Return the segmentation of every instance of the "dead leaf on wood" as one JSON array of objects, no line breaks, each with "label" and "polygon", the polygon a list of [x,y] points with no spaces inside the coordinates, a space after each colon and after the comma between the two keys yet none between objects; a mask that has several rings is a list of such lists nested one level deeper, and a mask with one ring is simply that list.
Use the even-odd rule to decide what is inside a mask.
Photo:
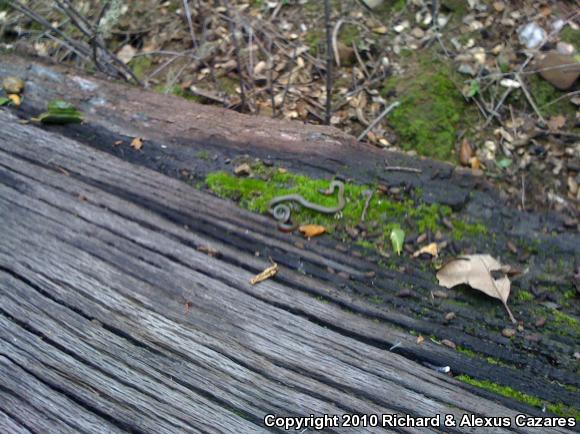
[{"label": "dead leaf on wood", "polygon": [[497,278],[492,275],[492,272],[505,271],[506,267],[491,256],[486,254],[477,254],[473,255],[467,255],[458,257],[447,264],[436,274],[440,285],[449,288],[462,284],[466,284],[494,298],[501,300],[512,322],[517,323],[507,304],[507,302],[510,292],[510,281],[507,276],[503,275]]},{"label": "dead leaf on wood", "polygon": [[437,243],[430,243],[417,251],[413,253],[413,257],[417,257],[424,253],[431,255],[433,257],[437,257],[438,255],[438,248]]},{"label": "dead leaf on wood", "polygon": [[258,283],[268,279],[276,275],[276,274],[278,270],[278,264],[274,263],[273,265],[267,268],[263,271],[257,275],[250,279],[250,284],[254,285]]},{"label": "dead leaf on wood", "polygon": [[548,128],[552,131],[556,131],[562,128],[566,123],[566,117],[563,115],[555,115],[557,116],[552,116],[547,122]]},{"label": "dead leaf on wood", "polygon": [[17,94],[8,94],[8,97],[16,107],[20,106],[21,104],[21,97]]},{"label": "dead leaf on wood", "polygon": [[138,150],[139,150],[142,148],[143,144],[143,142],[141,138],[137,137],[135,137],[132,141],[130,145],[133,149]]},{"label": "dead leaf on wood", "polygon": [[305,237],[310,238],[320,235],[326,232],[326,228],[324,226],[318,225],[309,224],[307,225],[300,225],[299,230]]},{"label": "dead leaf on wood", "polygon": [[416,342],[419,346],[420,345],[424,342],[424,337],[421,335],[419,335],[416,340]]},{"label": "dead leaf on wood", "polygon": [[216,249],[210,246],[202,245],[203,246],[198,246],[197,249],[199,252],[206,253],[208,256],[215,257],[219,254],[219,251]]},{"label": "dead leaf on wood", "polygon": [[135,55],[137,51],[134,47],[129,44],[125,44],[117,53],[117,57],[125,64],[128,64],[133,58]]}]

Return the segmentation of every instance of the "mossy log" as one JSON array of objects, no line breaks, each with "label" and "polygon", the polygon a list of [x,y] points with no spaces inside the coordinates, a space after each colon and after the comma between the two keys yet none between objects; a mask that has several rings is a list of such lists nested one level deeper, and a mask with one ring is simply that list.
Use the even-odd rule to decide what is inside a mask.
[{"label": "mossy log", "polygon": [[[5,237],[1,243],[3,364],[7,373],[23,371],[20,382],[0,383],[9,401],[0,400],[0,410],[16,425],[39,407],[55,427],[68,423],[78,410],[116,429],[152,430],[165,424],[204,426],[221,411],[227,414],[223,423],[242,432],[259,427],[266,411],[291,414],[398,411],[419,414],[475,412],[488,415],[543,414],[538,406],[562,414],[577,415],[580,382],[575,355],[578,333],[574,311],[578,304],[566,276],[573,271],[580,239],[557,214],[523,213],[503,203],[496,191],[483,180],[439,162],[411,158],[361,144],[333,129],[251,117],[110,83],[59,68],[14,59],[0,60],[0,75],[21,75],[27,86],[23,105],[11,114],[0,112],[1,148],[0,194]],[[340,175],[352,183],[421,189],[422,201],[451,208],[458,218],[484,225],[489,236],[467,237],[456,245],[458,250],[471,243],[477,250],[518,262],[505,245],[512,240],[529,255],[532,267],[513,291],[533,296],[510,300],[515,316],[524,320],[525,330],[510,340],[500,333],[510,323],[494,302],[464,289],[449,291],[449,298],[433,299],[432,292],[438,291],[433,270],[420,261],[393,257],[387,265],[376,252],[327,237],[309,241],[277,232],[273,220],[196,189],[211,172],[232,170],[232,161],[246,154],[315,179]],[[85,124],[43,127],[19,124],[14,116],[28,118],[42,112],[51,99],[67,99],[84,113]],[[516,400],[437,374],[431,366],[451,366],[451,373],[511,389]],[[252,287],[247,279],[269,265],[270,258],[281,266],[274,280]],[[538,302],[537,289],[550,287],[561,306],[556,314]],[[22,400],[35,389],[39,396],[57,394],[60,404],[46,409],[39,402]],[[386,158],[389,165],[415,168],[421,173],[384,171]],[[139,152],[128,146],[134,136],[145,140]],[[142,420],[137,415],[151,410],[151,398],[162,402]],[[545,327],[533,326],[538,315],[549,317]],[[457,345],[455,351],[439,343],[446,338]],[[449,310],[457,314],[453,322],[443,320]],[[155,393],[139,383],[154,381]],[[216,381],[209,393],[201,381]],[[118,405],[106,405],[110,392]],[[116,378],[114,391],[105,379]],[[68,373],[54,370],[63,362]],[[193,411],[195,404],[212,411]],[[20,344],[11,343],[12,335],[22,339]],[[130,402],[121,399],[133,392]],[[411,297],[399,296],[406,289]]]}]

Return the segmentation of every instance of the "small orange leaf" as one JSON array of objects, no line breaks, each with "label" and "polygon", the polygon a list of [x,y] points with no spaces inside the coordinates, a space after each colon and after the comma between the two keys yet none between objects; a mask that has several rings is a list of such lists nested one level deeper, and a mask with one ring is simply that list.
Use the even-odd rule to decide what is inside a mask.
[{"label": "small orange leaf", "polygon": [[305,237],[310,238],[320,235],[326,232],[326,228],[324,226],[318,225],[308,224],[310,225],[300,225],[299,230]]},{"label": "small orange leaf", "polygon": [[470,166],[470,160],[473,154],[473,152],[472,148],[467,139],[464,139],[460,147],[459,156],[459,160],[462,166]]},{"label": "small orange leaf", "polygon": [[417,251],[413,253],[413,257],[417,257],[424,253],[426,253],[432,256],[433,257],[437,257],[438,255],[438,250],[437,243],[430,243]]},{"label": "small orange leaf", "polygon": [[130,145],[130,146],[136,150],[140,150],[142,148],[143,144],[143,142],[141,138],[137,137],[135,137],[132,141]]},{"label": "small orange leaf", "polygon": [[12,101],[15,106],[20,106],[21,102],[21,97],[17,94],[8,94],[8,98]]},{"label": "small orange leaf", "polygon": [[476,170],[480,169],[481,165],[479,160],[478,158],[474,156],[469,159],[469,164],[470,162],[471,169]]}]

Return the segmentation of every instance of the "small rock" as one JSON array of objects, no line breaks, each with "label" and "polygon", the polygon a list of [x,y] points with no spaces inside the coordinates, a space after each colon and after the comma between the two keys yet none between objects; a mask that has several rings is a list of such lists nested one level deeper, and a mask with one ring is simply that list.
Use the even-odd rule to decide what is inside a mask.
[{"label": "small rock", "polygon": [[450,348],[455,349],[456,349],[456,344],[453,342],[447,339],[445,339],[441,341],[441,345],[442,344]]},{"label": "small rock", "polygon": [[370,9],[376,9],[380,7],[384,2],[384,0],[361,0],[364,5]]},{"label": "small rock", "polygon": [[446,314],[445,313],[444,320],[445,322],[449,322],[456,318],[456,314],[454,312],[450,312]]},{"label": "small rock", "polygon": [[401,33],[410,26],[409,21],[406,20],[395,26],[393,28],[397,33]]},{"label": "small rock", "polygon": [[25,84],[23,80],[18,77],[8,76],[3,79],[2,83],[2,87],[7,94],[19,94],[23,91]]},{"label": "small rock", "polygon": [[563,42],[558,42],[556,49],[557,52],[564,55],[570,55],[574,54],[575,50],[574,46],[571,44]]},{"label": "small rock", "polygon": [[515,336],[516,332],[517,331],[511,328],[504,328],[501,333],[502,333],[503,336],[507,338],[511,338],[511,337]]},{"label": "small rock", "polygon": [[538,60],[537,65],[540,75],[558,89],[563,90],[567,90],[573,85],[580,74],[580,63],[576,60],[574,56],[569,56],[558,53],[554,51],[550,51],[544,56]]},{"label": "small rock", "polygon": [[234,168],[234,174],[239,177],[244,176],[249,176],[251,173],[251,168],[249,164],[247,163],[242,163]]},{"label": "small rock", "polygon": [[534,22],[531,22],[519,29],[518,34],[521,43],[530,49],[538,48],[545,39],[547,35],[545,30],[538,25]]},{"label": "small rock", "polygon": [[467,64],[461,64],[457,69],[459,73],[472,76],[475,76],[477,73],[473,67],[471,65]]},{"label": "small rock", "polygon": [[416,27],[411,30],[410,34],[417,39],[422,39],[425,35],[425,31],[418,27]]},{"label": "small rock", "polygon": [[505,9],[505,3],[501,1],[497,1],[493,3],[493,5],[494,9],[498,12],[503,12]]}]

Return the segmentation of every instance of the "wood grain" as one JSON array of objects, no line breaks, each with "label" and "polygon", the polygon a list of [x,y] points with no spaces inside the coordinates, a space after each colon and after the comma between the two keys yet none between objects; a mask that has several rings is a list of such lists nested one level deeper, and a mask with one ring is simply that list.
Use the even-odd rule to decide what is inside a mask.
[{"label": "wood grain", "polygon": [[[344,268],[354,275],[365,271],[341,257],[303,251],[278,234],[268,237],[266,227],[270,222],[151,170],[135,166],[52,133],[16,123],[13,116],[0,111],[0,216],[2,220],[0,259],[0,431],[15,432],[257,432],[266,431],[262,421],[266,414],[292,415],[362,413],[389,413],[431,416],[436,414],[510,416],[533,410],[514,402],[475,395],[472,388],[388,350],[388,344],[399,340],[412,347],[412,338],[403,330],[344,309],[339,304],[322,301],[296,287],[313,285],[317,291],[341,300],[333,289],[284,266],[284,280],[273,279],[252,287],[248,279],[269,262],[225,240],[230,236],[244,238],[258,249],[281,250],[321,266]],[[212,246],[221,253],[213,258],[196,249],[200,246]],[[193,226],[213,225],[212,230],[194,232],[182,224],[189,220]],[[365,432],[360,429],[337,429],[338,432]],[[414,432],[418,430],[401,428],[397,432]],[[478,432],[458,427],[456,432]],[[517,432],[534,432],[530,429],[512,429]],[[499,427],[488,432],[505,432]],[[425,344],[433,352],[436,345]]]}]

